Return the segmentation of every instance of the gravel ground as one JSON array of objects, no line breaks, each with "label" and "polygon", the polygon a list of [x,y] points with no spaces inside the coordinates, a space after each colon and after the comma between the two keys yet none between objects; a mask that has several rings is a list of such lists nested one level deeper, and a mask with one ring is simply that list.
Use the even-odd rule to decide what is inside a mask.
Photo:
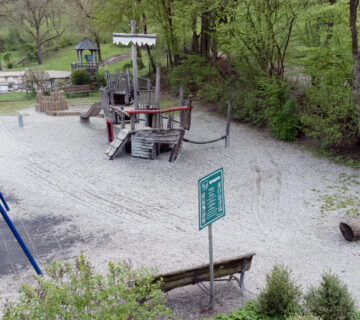
[{"label": "gravel ground", "polygon": [[[88,122],[81,122],[78,117],[49,117],[30,109],[23,112],[24,128],[19,129],[16,117],[0,117],[0,188],[10,200],[12,218],[16,220],[32,219],[54,221],[49,230],[61,242],[78,234],[80,241],[74,241],[69,249],[52,252],[51,256],[40,258],[39,263],[42,268],[51,258],[69,258],[84,252],[100,273],[104,270],[108,261],[130,261],[134,267],[144,265],[155,267],[161,272],[167,272],[204,263],[208,261],[207,231],[198,231],[197,214],[197,179],[220,167],[224,167],[225,183],[226,217],[213,225],[215,259],[228,258],[251,251],[256,252],[251,270],[246,273],[245,285],[248,290],[247,298],[242,298],[236,283],[216,283],[216,306],[213,312],[208,311],[208,297],[196,286],[174,290],[166,295],[170,305],[182,319],[196,319],[241,307],[245,300],[253,298],[264,285],[266,273],[277,263],[285,264],[293,270],[294,277],[304,289],[319,282],[321,273],[330,269],[341,277],[360,305],[360,244],[346,242],[337,228],[343,214],[338,210],[320,213],[322,202],[318,196],[329,192],[329,186],[347,187],[346,191],[357,195],[360,186],[350,182],[360,177],[360,172],[316,158],[292,145],[273,140],[265,134],[242,125],[233,124],[231,130],[231,146],[225,150],[223,141],[209,145],[184,145],[182,153],[175,163],[168,163],[168,153],[154,161],[137,159],[127,156],[111,161],[105,160],[103,153],[107,146],[106,131],[103,119],[93,118]],[[193,116],[192,130],[185,135],[192,140],[209,140],[222,135],[225,128],[225,121],[203,111],[196,111]],[[34,272],[29,268],[14,268],[14,273],[0,277],[0,297],[13,298],[21,281],[29,280]]]}]

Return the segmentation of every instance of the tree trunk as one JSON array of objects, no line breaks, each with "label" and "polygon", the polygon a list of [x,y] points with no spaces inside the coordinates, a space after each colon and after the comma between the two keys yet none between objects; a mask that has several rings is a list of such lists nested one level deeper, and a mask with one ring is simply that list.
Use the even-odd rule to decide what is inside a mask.
[{"label": "tree trunk", "polygon": [[40,27],[38,24],[36,27],[36,42],[37,48],[38,64],[41,65],[42,63],[42,46],[40,36]]},{"label": "tree trunk", "polygon": [[142,56],[141,48],[137,45],[136,44],[137,54],[138,64],[139,70],[143,69],[145,66],[143,61]]},{"label": "tree trunk", "polygon": [[341,222],[340,225],[340,230],[345,239],[349,241],[355,241],[360,240],[360,219],[358,219],[348,222]]},{"label": "tree trunk", "polygon": [[[334,21],[330,21],[328,24],[328,27],[326,40],[325,44],[326,48],[328,46],[328,42],[332,39],[333,33]],[[338,0],[328,0],[330,1],[330,5],[332,5],[336,4],[336,1]]]},{"label": "tree trunk", "polygon": [[98,62],[101,63],[102,61],[101,46],[100,40],[98,35],[95,36],[95,41],[98,48],[99,48],[98,55]]},{"label": "tree trunk", "polygon": [[352,52],[354,61],[353,74],[353,78],[354,102],[357,108],[358,114],[358,123],[357,134],[358,140],[360,137],[360,58],[358,44],[358,33],[356,24],[357,22],[357,11],[359,3],[359,0],[350,0],[350,13],[349,24],[351,32],[352,42]]},{"label": "tree trunk", "polygon": [[199,43],[198,41],[199,37],[196,31],[197,20],[197,16],[195,15],[192,20],[192,33],[193,31],[192,40],[192,53],[198,54],[199,52]]},{"label": "tree trunk", "polygon": [[200,47],[200,51],[201,55],[207,58],[209,58],[210,50],[211,37],[210,33],[211,23],[211,16],[210,12],[204,12],[201,17],[201,34]]},{"label": "tree trunk", "polygon": [[[149,59],[150,65],[153,73],[157,72],[156,71],[156,68],[155,63],[153,57],[151,53],[151,49],[149,45],[147,44],[146,43],[146,48]],[[147,34],[147,26],[145,22],[146,21],[146,17],[144,13],[143,12],[144,29],[144,34]]]}]

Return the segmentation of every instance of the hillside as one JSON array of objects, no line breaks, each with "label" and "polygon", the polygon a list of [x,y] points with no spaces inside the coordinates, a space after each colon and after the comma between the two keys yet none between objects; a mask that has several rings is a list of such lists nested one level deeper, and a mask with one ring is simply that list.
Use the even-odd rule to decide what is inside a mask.
[{"label": "hillside", "polygon": [[[72,45],[67,47],[61,48],[54,51],[47,52],[44,56],[44,62],[42,65],[38,65],[35,60],[27,63],[24,63],[19,66],[15,68],[8,69],[5,71],[19,71],[25,68],[35,67],[44,70],[70,70],[70,66],[72,62],[76,62],[76,53],[74,49],[73,50],[74,45]],[[103,59],[106,59],[114,55],[117,55],[129,51],[129,48],[121,48],[117,47],[111,43],[101,45],[102,55]],[[12,61],[16,61],[22,55],[17,51],[12,51],[10,56],[14,57]],[[112,66],[112,68],[119,68],[125,62],[123,61]],[[6,67],[6,62],[2,60],[2,65]]]}]

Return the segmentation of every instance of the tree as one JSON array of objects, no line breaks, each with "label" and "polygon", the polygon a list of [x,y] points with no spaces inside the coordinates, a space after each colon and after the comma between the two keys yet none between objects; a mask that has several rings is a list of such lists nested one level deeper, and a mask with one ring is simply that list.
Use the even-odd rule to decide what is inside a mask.
[{"label": "tree", "polygon": [[358,109],[358,138],[360,138],[360,58],[358,41],[357,20],[357,12],[359,4],[359,0],[350,0],[349,4],[350,12],[349,24],[351,32],[352,44],[352,53],[354,61],[353,70],[353,79],[354,101]]},{"label": "tree", "polygon": [[92,37],[95,41],[96,45],[99,49],[98,55],[100,63],[102,61],[101,48],[101,28],[96,13],[99,7],[103,6],[103,0],[67,0],[69,7],[69,14],[81,30],[90,33]]},{"label": "tree", "polygon": [[63,31],[60,28],[60,5],[58,1],[54,0],[5,0],[2,6],[2,11],[5,17],[10,23],[15,25],[32,38],[36,42],[38,64],[42,64],[43,59],[42,56],[43,45],[52,40],[60,37]]}]

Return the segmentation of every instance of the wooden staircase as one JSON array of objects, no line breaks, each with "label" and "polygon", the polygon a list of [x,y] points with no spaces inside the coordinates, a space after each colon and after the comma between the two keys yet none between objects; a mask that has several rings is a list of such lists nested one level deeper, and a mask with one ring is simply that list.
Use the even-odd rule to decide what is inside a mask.
[{"label": "wooden staircase", "polygon": [[110,145],[105,152],[106,157],[110,160],[112,160],[117,157],[121,156],[125,151],[125,147],[126,143],[130,140],[130,135],[129,130],[125,129],[122,129],[119,133],[117,137],[112,141]]}]

